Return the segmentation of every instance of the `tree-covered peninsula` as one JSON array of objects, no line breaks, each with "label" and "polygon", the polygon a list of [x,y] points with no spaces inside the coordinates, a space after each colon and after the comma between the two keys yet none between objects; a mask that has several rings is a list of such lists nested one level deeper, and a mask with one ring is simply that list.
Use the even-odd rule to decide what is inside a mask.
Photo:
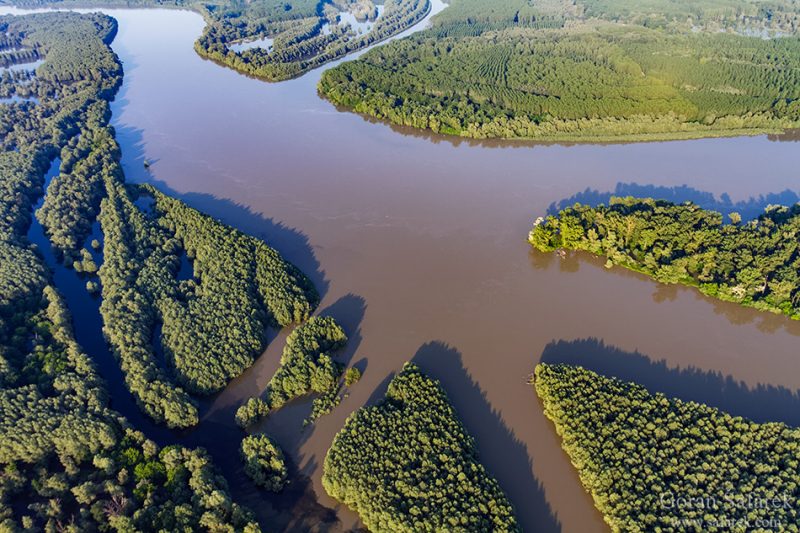
[{"label": "tree-covered peninsula", "polygon": [[582,250],[608,258],[607,266],[617,265],[646,274],[663,283],[679,283],[695,287],[709,296],[755,308],[784,314],[796,319],[800,318],[800,259],[797,254],[800,229],[800,204],[792,207],[771,206],[757,219],[743,223],[739,215],[732,213],[730,223],[724,223],[722,214],[702,209],[691,203],[678,204],[650,199],[612,198],[608,206],[592,207],[578,204],[560,211],[558,215],[538,220],[529,235],[529,242],[540,251],[552,251],[556,249]]},{"label": "tree-covered peninsula", "polygon": [[462,425],[440,384],[422,373],[415,365],[409,363],[390,383],[384,400],[375,405],[362,408],[348,418],[344,427],[336,436],[324,462],[323,485],[328,494],[355,510],[369,530],[379,532],[488,531],[506,532],[520,530],[511,505],[497,483],[479,462],[475,442]]},{"label": "tree-covered peninsula", "polygon": [[192,0],[19,0],[12,3],[21,7],[57,6],[62,7],[150,7],[192,9],[204,17],[206,26],[194,46],[198,54],[247,74],[271,81],[280,81],[298,76],[307,71],[397,34],[412,26],[426,16],[431,8],[429,0],[259,0],[244,2],[229,0],[214,0],[207,2]]},{"label": "tree-covered peninsula", "polygon": [[753,0],[638,2],[623,0],[550,0],[532,3],[521,0],[453,0],[428,30],[372,50],[357,61],[345,63],[323,73],[318,89],[335,104],[397,124],[473,138],[504,138],[581,141],[666,139],[761,133],[800,126],[800,40],[796,38],[800,9],[794,1],[782,0],[768,4]]},{"label": "tree-covered peninsula", "polygon": [[107,126],[108,102],[122,78],[120,64],[108,46],[116,31],[116,22],[106,16],[47,13],[20,17],[0,17],[1,46],[17,50],[3,57],[16,66],[44,58],[44,63],[22,76],[2,77],[3,91],[27,97],[0,105],[0,241],[3,259],[0,275],[0,527],[3,531],[259,531],[249,512],[232,502],[225,482],[203,450],[176,446],[161,447],[130,426],[126,419],[109,407],[109,396],[91,358],[84,353],[73,336],[71,315],[53,282],[53,276],[37,248],[27,239],[34,205],[43,192],[44,176],[52,160],[60,155],[63,165],[51,198],[37,214],[57,249],[70,254],[85,238],[99,199],[97,181],[107,179],[115,160],[113,133]]},{"label": "tree-covered peninsula", "polygon": [[584,485],[612,531],[798,531],[798,505],[800,474],[800,431],[780,423],[757,424],[704,405],[651,394],[639,385],[621,382],[575,366],[539,364],[536,369],[534,384],[539,397]]}]

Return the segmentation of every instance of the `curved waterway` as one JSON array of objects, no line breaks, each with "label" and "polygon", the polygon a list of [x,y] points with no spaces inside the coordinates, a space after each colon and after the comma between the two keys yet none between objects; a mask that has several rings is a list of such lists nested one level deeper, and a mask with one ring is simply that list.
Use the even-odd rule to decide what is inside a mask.
[{"label": "curved waterway", "polygon": [[[713,300],[687,288],[665,286],[619,268],[604,269],[603,260],[579,254],[562,258],[532,252],[525,239],[534,218],[563,203],[606,201],[611,193],[653,195],[751,215],[768,203],[797,202],[800,143],[762,137],[619,145],[552,146],[464,141],[396,129],[337,109],[317,95],[318,70],[291,81],[269,85],[199,58],[191,48],[204,23],[197,14],[182,11],[108,10],[121,23],[113,47],[124,62],[125,80],[112,110],[128,180],[150,182],[213,216],[271,243],[312,277],[324,297],[319,311],[341,320],[352,340],[342,356],[365,370],[363,379],[335,411],[304,432],[300,425],[309,403],[293,403],[260,428],[275,436],[310,483],[293,487],[283,503],[246,487],[235,452],[240,434],[233,424],[233,410],[246,398],[261,391],[275,369],[284,334],[280,334],[254,366],[203,407],[203,421],[196,430],[180,434],[153,427],[137,413],[100,341],[99,323],[90,298],[68,293],[80,340],[101,362],[113,389],[114,405],[158,439],[206,445],[225,471],[235,493],[264,519],[286,530],[338,531],[358,525],[354,516],[326,496],[320,482],[321,466],[333,437],[352,411],[382,396],[388,379],[410,359],[441,380],[470,432],[476,437],[484,463],[509,495],[526,531],[603,532],[604,528],[526,379],[538,361],[577,363],[682,398],[701,401],[759,421],[780,420],[800,426],[800,323]],[[58,271],[57,280],[76,275]]]}]

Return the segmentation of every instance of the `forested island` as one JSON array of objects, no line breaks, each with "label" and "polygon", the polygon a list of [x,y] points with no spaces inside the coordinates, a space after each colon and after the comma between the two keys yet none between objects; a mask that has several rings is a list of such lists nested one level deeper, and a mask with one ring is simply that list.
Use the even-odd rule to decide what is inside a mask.
[{"label": "forested island", "polygon": [[692,203],[674,204],[666,201],[628,198],[612,198],[608,206],[602,205],[595,207],[577,204],[561,211],[557,215],[538,220],[529,234],[529,242],[538,250],[548,252],[558,249],[581,250],[608,258],[607,266],[617,265],[646,274],[663,283],[678,283],[696,287],[706,295],[758,309],[784,314],[794,319],[800,318],[800,259],[797,254],[800,228],[800,206],[771,206],[757,219],[745,223],[737,213],[731,213],[729,223],[724,223],[721,213],[702,209]]},{"label": "forested island", "polygon": [[704,405],[651,394],[641,386],[608,378],[576,366],[538,364],[533,384],[540,399],[585,487],[613,531],[797,531],[800,519],[797,508],[800,431],[778,423],[757,424]]},{"label": "forested island", "polygon": [[752,0],[637,2],[622,0],[550,0],[534,3],[521,0],[452,0],[451,6],[433,18],[432,28],[370,51],[361,58],[324,72],[318,90],[333,103],[392,123],[473,138],[500,138],[583,141],[676,139],[772,132],[800,126],[800,40],[796,38],[800,9],[795,1],[781,0],[767,4]]},{"label": "forested island", "polygon": [[503,532],[520,531],[511,506],[498,484],[479,462],[475,442],[463,426],[439,383],[423,374],[415,364],[408,363],[390,383],[385,398],[376,405],[364,407],[349,417],[344,427],[336,436],[324,462],[323,485],[328,494],[357,511],[366,527],[375,532],[492,531]]},{"label": "forested island", "polygon": [[[108,45],[116,33],[116,22],[107,16],[49,13],[18,17],[0,17],[0,31],[15,47],[31,51],[16,55],[12,64],[23,64],[33,58],[45,58],[44,63],[24,78],[26,89],[38,99],[0,105],[1,170],[0,239],[4,260],[0,275],[0,465],[0,528],[11,531],[175,530],[260,531],[249,512],[231,501],[226,483],[203,450],[176,446],[160,447],[130,426],[126,419],[109,407],[109,396],[91,358],[85,355],[73,337],[70,314],[53,281],[51,271],[27,237],[34,203],[42,194],[43,179],[51,160],[61,155],[63,167],[52,196],[37,213],[55,245],[69,261],[86,235],[105,183],[119,179],[118,150],[108,123],[108,102],[121,82],[122,68]],[[14,83],[19,79],[3,77],[3,84]]]},{"label": "forested island", "polygon": [[[12,3],[21,7],[150,7],[191,9],[201,14],[206,22],[206,27],[195,43],[195,49],[199,55],[235,69],[243,73],[271,81],[286,80],[404,31],[425,17],[430,10],[430,0],[385,0],[377,2],[370,0],[257,0],[249,2],[238,2],[231,0],[218,0],[207,2],[196,0],[18,0]],[[368,23],[366,31],[358,23]]]}]

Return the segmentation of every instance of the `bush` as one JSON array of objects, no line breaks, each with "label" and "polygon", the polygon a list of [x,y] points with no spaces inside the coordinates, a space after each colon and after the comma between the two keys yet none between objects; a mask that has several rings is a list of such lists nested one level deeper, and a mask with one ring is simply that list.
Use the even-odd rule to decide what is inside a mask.
[{"label": "bush", "polygon": [[288,472],[282,451],[277,444],[265,435],[253,435],[244,438],[241,445],[241,454],[245,465],[244,469],[248,476],[258,485],[272,492],[280,492],[287,483]]}]

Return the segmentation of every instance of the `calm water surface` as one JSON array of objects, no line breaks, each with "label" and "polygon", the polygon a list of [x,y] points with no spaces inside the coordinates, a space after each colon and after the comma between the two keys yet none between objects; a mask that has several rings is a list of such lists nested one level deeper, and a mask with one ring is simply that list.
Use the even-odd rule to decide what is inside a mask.
[{"label": "calm water surface", "polygon": [[[343,530],[357,524],[355,517],[327,497],[320,484],[321,464],[333,437],[351,411],[382,396],[388,379],[411,359],[443,382],[467,427],[477,440],[485,463],[510,496],[527,531],[592,532],[606,529],[569,463],[526,378],[538,361],[578,363],[679,397],[698,400],[759,420],[782,420],[800,426],[800,323],[710,300],[689,289],[663,286],[621,269],[604,269],[602,260],[579,254],[563,259],[532,252],[524,240],[534,218],[567,201],[604,201],[612,191],[700,201],[709,207],[753,213],[768,202],[797,201],[800,144],[763,137],[622,145],[552,146],[471,142],[409,132],[338,110],[316,94],[320,70],[278,85],[251,79],[197,57],[191,45],[204,26],[200,16],[186,11],[108,11],[121,22],[113,47],[124,62],[125,82],[112,108],[128,180],[150,182],[238,228],[264,238],[311,275],[324,296],[320,309],[343,322],[352,340],[342,357],[365,368],[364,377],[339,408],[307,431],[299,431],[308,403],[293,403],[265,424],[312,482],[292,515],[280,522],[286,530],[308,528],[298,515],[320,504],[335,509],[339,522],[327,530]],[[240,488],[232,413],[242,400],[261,391],[276,367],[283,333],[251,369],[206,404],[200,430],[172,437],[209,446],[246,502],[258,509],[264,497]],[[82,342],[102,352],[103,347],[79,322],[97,320],[78,316],[77,330],[86,330]],[[114,405],[122,410],[131,401],[118,389]]]}]

